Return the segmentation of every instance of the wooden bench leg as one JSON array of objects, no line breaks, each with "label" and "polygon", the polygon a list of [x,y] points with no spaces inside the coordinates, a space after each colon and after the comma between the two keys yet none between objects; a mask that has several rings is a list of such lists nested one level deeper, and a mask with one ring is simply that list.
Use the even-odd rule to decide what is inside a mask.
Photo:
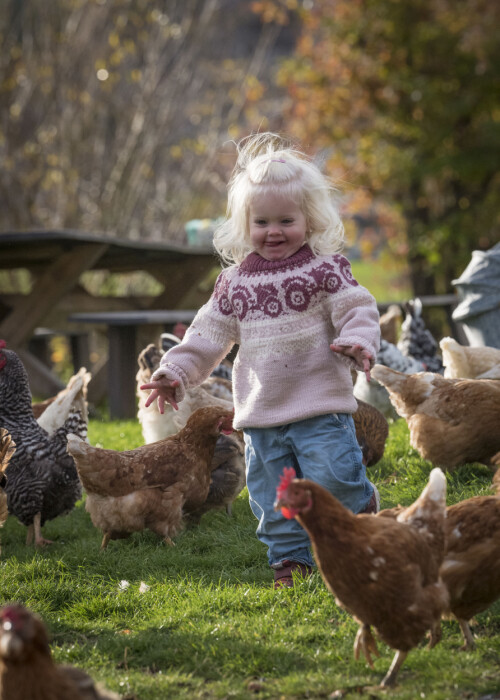
[{"label": "wooden bench leg", "polygon": [[136,417],[137,410],[136,403],[136,385],[135,378],[137,371],[136,330],[135,326],[122,325],[110,326],[108,330],[109,346],[108,375],[110,418],[115,419],[128,419]]}]

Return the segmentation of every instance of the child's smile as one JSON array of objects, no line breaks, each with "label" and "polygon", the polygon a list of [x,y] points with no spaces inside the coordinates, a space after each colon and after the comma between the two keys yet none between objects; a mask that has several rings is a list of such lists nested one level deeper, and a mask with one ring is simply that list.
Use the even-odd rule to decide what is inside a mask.
[{"label": "child's smile", "polygon": [[249,228],[250,238],[255,251],[264,258],[268,260],[280,260],[288,258],[298,251],[306,239],[306,230],[307,226],[305,216],[297,203],[285,196],[274,193],[264,193],[253,196],[249,210]]}]

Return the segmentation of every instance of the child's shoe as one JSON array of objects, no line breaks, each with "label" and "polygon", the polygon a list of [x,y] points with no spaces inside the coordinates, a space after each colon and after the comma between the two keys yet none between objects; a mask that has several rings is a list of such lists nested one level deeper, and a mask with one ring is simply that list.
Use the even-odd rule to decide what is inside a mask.
[{"label": "child's shoe", "polygon": [[313,570],[311,566],[298,562],[286,560],[281,563],[280,568],[274,568],[274,589],[287,588],[291,588],[294,586],[293,573],[305,579],[311,575]]},{"label": "child's shoe", "polygon": [[373,493],[371,498],[364,510],[360,512],[366,514],[377,514],[380,510],[380,495],[378,490],[376,486],[372,482],[373,489]]}]

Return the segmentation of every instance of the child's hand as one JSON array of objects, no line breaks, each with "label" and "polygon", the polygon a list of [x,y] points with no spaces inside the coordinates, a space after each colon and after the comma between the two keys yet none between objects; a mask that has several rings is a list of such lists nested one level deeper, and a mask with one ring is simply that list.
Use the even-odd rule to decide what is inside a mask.
[{"label": "child's hand", "polygon": [[175,400],[175,388],[181,383],[177,380],[169,380],[162,376],[161,378],[140,386],[140,390],[145,390],[152,389],[151,393],[146,401],[145,408],[152,404],[156,398],[158,401],[158,409],[160,414],[164,414],[164,410],[165,402],[168,402],[176,410],[178,410],[178,405]]},{"label": "child's hand", "polygon": [[354,359],[357,364],[362,365],[368,382],[371,380],[370,367],[372,357],[370,353],[360,345],[343,346],[331,344],[330,347],[334,352],[338,352]]}]

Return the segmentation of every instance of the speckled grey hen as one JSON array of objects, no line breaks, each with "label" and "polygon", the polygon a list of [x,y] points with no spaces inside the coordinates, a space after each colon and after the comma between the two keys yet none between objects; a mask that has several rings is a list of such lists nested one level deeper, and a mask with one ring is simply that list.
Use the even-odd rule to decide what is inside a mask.
[{"label": "speckled grey hen", "polygon": [[85,439],[87,427],[79,412],[71,413],[65,423],[51,436],[40,426],[33,415],[32,400],[27,373],[18,355],[14,351],[5,349],[5,341],[0,341],[0,426],[8,430],[16,444],[16,450],[6,470],[7,482],[6,487],[8,511],[28,527],[27,544],[35,540],[35,545],[40,547],[51,542],[41,535],[41,526],[47,521],[70,512],[83,492],[73,457],[67,453],[67,435],[70,431]]}]

